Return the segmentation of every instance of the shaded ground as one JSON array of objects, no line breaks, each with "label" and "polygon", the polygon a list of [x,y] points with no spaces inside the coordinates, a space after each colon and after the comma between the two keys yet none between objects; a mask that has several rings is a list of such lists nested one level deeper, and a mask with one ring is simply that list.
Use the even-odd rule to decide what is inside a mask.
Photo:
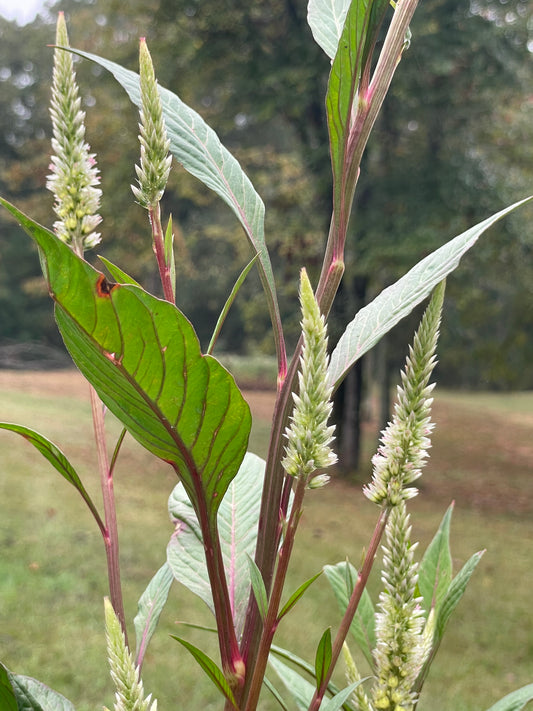
[{"label": "shaded ground", "polygon": [[[487,403],[482,396],[456,396],[452,393],[437,394],[434,409],[435,430],[428,473],[420,482],[425,498],[448,501],[454,498],[464,507],[482,511],[521,515],[533,513],[533,412],[526,408],[495,408],[493,399]],[[87,383],[75,369],[50,372],[0,371],[0,390],[7,389],[50,397],[60,394],[65,397],[87,398]],[[274,393],[262,390],[246,390],[244,394],[251,407],[254,417],[269,422],[274,404]]]}]

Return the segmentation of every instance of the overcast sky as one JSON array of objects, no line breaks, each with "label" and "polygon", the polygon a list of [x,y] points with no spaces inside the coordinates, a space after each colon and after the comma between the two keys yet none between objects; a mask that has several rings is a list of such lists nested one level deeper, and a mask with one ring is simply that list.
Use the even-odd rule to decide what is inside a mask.
[{"label": "overcast sky", "polygon": [[15,20],[22,25],[32,21],[40,11],[44,9],[45,0],[0,0],[0,15],[9,20]]}]

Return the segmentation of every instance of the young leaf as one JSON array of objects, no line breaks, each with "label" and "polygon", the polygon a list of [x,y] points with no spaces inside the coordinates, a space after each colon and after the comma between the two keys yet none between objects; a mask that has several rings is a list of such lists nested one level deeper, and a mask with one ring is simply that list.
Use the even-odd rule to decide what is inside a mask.
[{"label": "young leaf", "polygon": [[1,203],[20,221],[23,227],[39,246],[44,274],[56,306],[56,319],[65,342],[77,366],[93,386],[103,402],[143,446],[175,468],[195,506],[205,506],[208,517],[214,518],[221,501],[245,454],[251,423],[250,411],[231,375],[213,358],[202,355],[197,337],[190,323],[175,306],[131,285],[109,285],[102,274],[94,269],[54,235],[1,199]]},{"label": "young leaf", "polygon": [[39,451],[54,467],[64,478],[76,488],[86,503],[102,530],[104,525],[97,510],[88,493],[85,489],[75,470],[61,450],[54,444],[44,436],[33,430],[24,426],[5,422],[0,422],[0,429],[8,430],[19,434]]},{"label": "young leaf", "polygon": [[318,645],[315,660],[315,667],[316,687],[319,689],[330,669],[332,656],[331,628],[327,628],[323,634]]},{"label": "young leaf", "polygon": [[427,612],[433,608],[439,609],[440,604],[450,585],[452,577],[452,561],[449,541],[450,531],[450,525],[453,508],[453,503],[446,512],[437,532],[428,547],[419,565],[418,580],[419,589],[424,601],[424,607]]},{"label": "young leaf", "polygon": [[264,621],[267,613],[268,605],[268,598],[264,582],[261,573],[254,560],[248,554],[247,558],[249,567],[251,584],[257,606],[262,620]]},{"label": "young leaf", "polygon": [[[254,555],[256,544],[261,495],[264,477],[265,461],[255,455],[247,452],[237,475],[231,483],[218,511],[218,524],[225,570],[227,575],[232,605],[234,623],[238,638],[242,632],[250,588],[250,574],[247,558]],[[203,600],[213,611],[213,605],[201,533],[197,518],[181,485],[177,485],[169,498],[169,513],[176,526],[167,548],[167,559],[176,580],[184,585]]]},{"label": "young leaf", "polygon": [[512,692],[504,697],[486,711],[520,711],[525,707],[527,703],[533,700],[533,684],[529,684],[521,688]]},{"label": "young leaf", "polygon": [[175,303],[176,297],[176,271],[174,249],[173,250],[174,240],[174,236],[172,230],[172,217],[170,215],[165,233],[164,244],[165,261],[168,266],[169,264],[170,274],[170,279],[173,295],[173,300]]},{"label": "young leaf", "polygon": [[174,579],[170,566],[166,562],[157,572],[151,580],[138,602],[138,612],[134,619],[134,624],[136,635],[136,645],[135,666],[141,667],[148,644],[156,629],[160,615],[167,600],[170,588]]},{"label": "young leaf", "polygon": [[217,321],[215,328],[208,347],[206,353],[211,354],[213,350],[223,325],[231,307],[236,298],[237,294],[245,279],[258,257],[257,253],[241,272],[228,298],[225,303]]},{"label": "young leaf", "polygon": [[450,617],[464,593],[467,585],[484,552],[480,551],[472,555],[452,581],[443,599],[437,614],[435,634],[435,639],[437,645],[441,640]]},{"label": "young leaf", "polygon": [[[375,616],[374,607],[369,594],[365,587],[350,629],[350,632],[372,668],[373,660],[372,651],[376,645],[375,630]],[[336,597],[340,610],[344,614],[357,579],[357,572],[353,566],[346,562],[341,562],[334,566],[325,566],[324,571]]]},{"label": "young leaf", "polygon": [[[33,678],[21,675],[14,674],[6,670],[16,701],[18,711],[75,711],[73,704],[62,695],[51,689],[41,682]],[[8,711],[10,707],[5,708]],[[1,710],[4,711],[3,705]]]},{"label": "young leaf", "polygon": [[125,272],[119,267],[111,262],[106,258],[99,254],[99,258],[111,275],[118,283],[123,284],[128,284],[136,286],[142,288],[140,284]]},{"label": "young leaf", "polygon": [[[314,679],[315,677],[315,670],[314,665],[306,661],[292,652],[273,644],[271,648],[271,653],[282,659],[289,661],[299,669],[307,674]],[[331,680],[328,684],[327,689],[328,693],[334,695],[339,692],[338,688]]]},{"label": "young leaf", "polygon": [[345,330],[331,356],[328,374],[329,382],[337,387],[355,362],[374,346],[377,342],[416,306],[427,297],[434,288],[440,282],[457,267],[461,258],[476,242],[483,233],[498,220],[533,198],[529,197],[504,209],[463,233],[432,253],[421,261],[394,284],[381,292],[372,302],[360,310]]},{"label": "young leaf", "polygon": [[[259,270],[274,329],[274,335],[279,355],[284,362],[285,355],[279,310],[273,273],[264,235],[264,204],[238,162],[221,143],[217,135],[198,114],[167,89],[159,86],[165,123],[172,153],[183,167],[216,193],[232,210],[239,220],[255,253],[259,255]],[[141,107],[139,75],[115,63],[92,54],[76,50],[74,51],[81,56],[93,61],[108,70],[123,87],[134,104]]]},{"label": "young leaf", "polygon": [[296,591],[291,595],[285,604],[282,608],[278,615],[278,621],[282,619],[294,606],[300,599],[313,582],[323,573],[320,570],[318,573],[298,587]]},{"label": "young leaf", "polygon": [[209,678],[227,699],[236,707],[235,700],[231,689],[227,681],[222,672],[212,659],[199,649],[187,641],[174,635],[170,635],[189,651]]}]

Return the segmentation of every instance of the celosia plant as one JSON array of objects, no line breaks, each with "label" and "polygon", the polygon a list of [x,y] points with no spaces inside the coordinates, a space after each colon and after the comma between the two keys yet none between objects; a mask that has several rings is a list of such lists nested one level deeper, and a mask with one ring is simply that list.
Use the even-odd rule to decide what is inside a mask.
[{"label": "celosia plant", "polygon": [[[111,72],[140,110],[140,160],[133,195],[146,210],[165,299],[152,295],[118,267],[103,259],[110,278],[83,260],[84,251],[98,243],[98,173],[88,147],[64,18],[58,18],[52,105],[54,156],[48,186],[55,195],[56,233],[42,227],[0,197],[0,201],[39,246],[44,275],[54,305],[58,327],[74,362],[92,386],[92,405],[104,506],[103,518],[72,465],[52,441],[20,424],[0,423],[33,444],[80,493],[102,533],[107,557],[110,599],[105,608],[109,663],[116,690],[115,711],[155,711],[156,702],[145,696],[139,672],[173,580],[190,587],[213,611],[218,639],[220,664],[183,638],[174,638],[191,654],[219,691],[227,710],[256,711],[264,685],[273,691],[285,710],[287,704],[266,673],[270,664],[300,709],[336,711],[414,710],[447,624],[480,558],[476,553],[454,578],[448,542],[451,509],[445,516],[437,536],[420,561],[415,560],[407,505],[429,450],[431,377],[444,294],[443,281],[486,229],[521,203],[503,210],[434,251],[354,316],[328,357],[326,323],[344,271],[344,247],[361,158],[392,78],[410,41],[409,26],[417,0],[326,3],[310,0],[308,18],[315,38],[332,64],[326,99],[333,181],[331,224],[318,283],[314,291],[304,269],[301,276],[302,337],[294,353],[288,355],[264,229],[264,204],[239,164],[200,116],[172,93],[158,86],[145,39],[140,40],[140,76],[106,59],[78,52]],[[326,486],[335,459],[330,397],[357,360],[430,293],[434,293],[410,351],[392,422],[383,434],[371,481],[363,491],[380,509],[359,571],[346,562],[324,568],[343,615],[334,637],[328,627],[318,643],[314,666],[273,645],[276,630],[318,576],[314,576],[281,602],[307,489]],[[221,197],[241,223],[254,255],[223,307],[207,352],[203,353],[192,325],[176,305],[172,226],[162,229],[160,204],[171,166],[170,149],[177,162]],[[129,645],[122,599],[113,475],[125,431],[175,471],[178,482],[168,505],[175,528],[167,549],[167,559],[143,593],[135,620],[136,646]],[[270,312],[278,364],[277,397],[266,461],[248,452],[251,412],[232,375],[213,356],[217,335],[250,267],[258,268]],[[0,701],[8,711],[72,711],[73,705],[54,690],[0,666]],[[376,610],[365,587],[383,540],[382,590]],[[109,409],[125,427],[112,456],[108,457],[103,410]],[[519,711],[533,696],[532,684],[500,700],[491,711]],[[349,634],[368,662],[369,673],[360,673],[347,645]],[[349,684],[340,690],[332,681],[332,673],[343,655]]]}]

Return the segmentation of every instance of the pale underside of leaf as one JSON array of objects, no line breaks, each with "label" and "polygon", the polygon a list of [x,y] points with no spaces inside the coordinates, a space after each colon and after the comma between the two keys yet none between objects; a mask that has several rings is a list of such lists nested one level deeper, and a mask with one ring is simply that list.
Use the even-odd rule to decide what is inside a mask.
[{"label": "pale underside of leaf", "polygon": [[439,283],[457,267],[461,258],[476,242],[483,233],[497,221],[532,198],[526,198],[502,210],[453,239],[421,261],[393,285],[384,290],[369,304],[360,310],[345,330],[331,356],[328,374],[330,384],[337,387],[355,362],[367,352],[390,330],[428,296],[435,286]]},{"label": "pale underside of leaf", "polygon": [[330,59],[333,59],[336,53],[339,40],[341,36],[347,12],[350,5],[350,0],[310,0],[308,4],[308,10],[307,19],[314,38],[317,43],[324,51]]},{"label": "pale underside of leaf", "polygon": [[[236,634],[239,638],[243,628],[250,588],[250,574],[248,556],[253,557],[256,545],[258,522],[265,464],[264,460],[247,452],[237,475],[231,483],[218,511],[218,526]],[[176,580],[196,594],[213,610],[213,604],[199,522],[182,488],[179,484],[173,491],[169,500],[169,513],[176,527],[167,548],[167,559]]]}]

